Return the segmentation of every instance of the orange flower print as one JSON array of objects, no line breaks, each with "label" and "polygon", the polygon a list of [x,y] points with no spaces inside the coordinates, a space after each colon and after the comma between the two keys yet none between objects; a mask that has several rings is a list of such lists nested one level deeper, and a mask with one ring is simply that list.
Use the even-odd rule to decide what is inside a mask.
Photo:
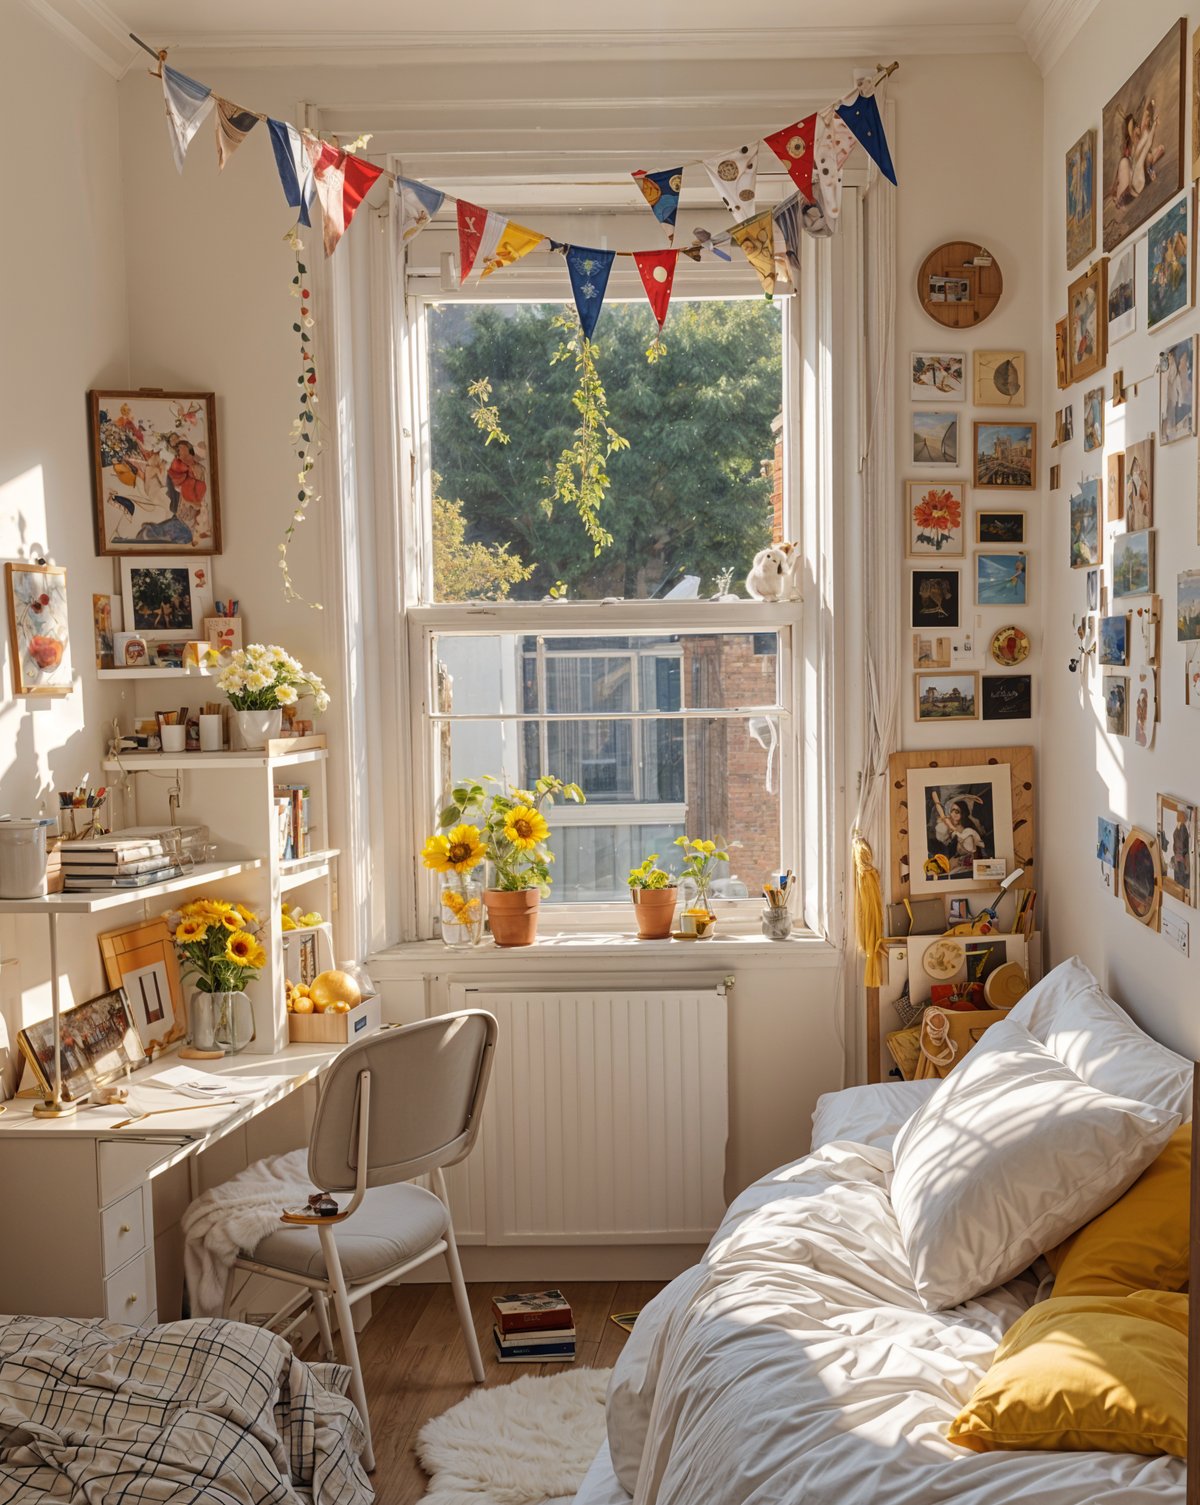
[{"label": "orange flower print", "polygon": [[913,508],[912,517],[917,529],[915,543],[940,551],[946,542],[962,524],[962,510],[961,503],[954,493],[942,487],[932,485],[920,498]]}]

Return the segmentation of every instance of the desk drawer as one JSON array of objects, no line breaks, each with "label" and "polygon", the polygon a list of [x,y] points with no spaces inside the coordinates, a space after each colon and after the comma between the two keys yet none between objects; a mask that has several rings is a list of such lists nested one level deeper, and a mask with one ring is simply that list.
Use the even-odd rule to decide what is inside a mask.
[{"label": "desk drawer", "polygon": [[105,1280],[105,1312],[110,1321],[134,1324],[149,1322],[155,1309],[155,1302],[149,1288],[146,1256],[144,1251],[126,1265]]},{"label": "desk drawer", "polygon": [[115,1271],[145,1247],[145,1234],[142,1191],[140,1187],[130,1192],[119,1201],[104,1209],[101,1215],[102,1230],[103,1264],[105,1274]]}]

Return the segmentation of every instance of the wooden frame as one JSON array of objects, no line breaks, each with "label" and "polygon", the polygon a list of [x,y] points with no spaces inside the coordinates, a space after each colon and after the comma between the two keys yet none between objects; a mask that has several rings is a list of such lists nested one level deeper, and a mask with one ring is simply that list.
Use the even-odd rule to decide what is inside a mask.
[{"label": "wooden frame", "polygon": [[[1148,928],[1158,931],[1161,927],[1162,871],[1156,836],[1135,826],[1129,829],[1121,848],[1119,871],[1119,892],[1127,914]],[[1138,876],[1145,878],[1143,852],[1148,857],[1152,875],[1152,890],[1143,908],[1130,903],[1127,886],[1127,870],[1131,861],[1136,862]]]},{"label": "wooden frame", "polygon": [[[914,481],[905,481],[906,558],[917,560],[936,560],[949,557],[962,558],[965,552],[965,517],[966,511],[965,482],[952,480]],[[947,536],[949,541],[942,548],[930,547],[919,551],[913,538],[919,526],[915,521],[915,509],[927,494],[940,491],[948,493],[952,503],[957,503],[959,522]],[[957,548],[952,544],[957,533]]]},{"label": "wooden frame", "polygon": [[[66,569],[57,566],[18,561],[6,563],[6,590],[10,640],[13,693],[17,696],[62,696],[70,694],[73,688],[66,595]],[[40,576],[43,590],[18,588],[18,578]]]},{"label": "wooden frame", "polygon": [[[1006,409],[1019,408],[1027,406],[1026,353],[1020,350],[976,350],[973,354],[973,385],[975,406]],[[1015,381],[1015,389],[1010,392],[1003,391],[997,381],[997,377],[1008,383]]]},{"label": "wooden frame", "polygon": [[1096,248],[1096,233],[1097,132],[1089,128],[1065,154],[1066,218],[1065,222],[1066,268],[1069,272]]},{"label": "wooden frame", "polygon": [[[976,542],[981,545],[1002,546],[1024,545],[1026,541],[1025,537],[1026,511],[1020,510],[981,508],[976,514]],[[1005,537],[997,535],[985,536],[984,525],[984,518],[1020,519],[1019,535],[1015,537]]]},{"label": "wooden frame", "polygon": [[178,960],[165,918],[160,917],[99,934],[98,940],[109,987],[124,989],[133,1021],[147,1055],[151,1058],[185,1036],[187,1029],[187,1012]]},{"label": "wooden frame", "polygon": [[[126,630],[144,638],[148,644],[199,640],[204,637],[204,620],[213,614],[213,595],[211,561],[207,558],[142,554],[136,556],[122,555],[120,562],[123,612]],[[189,616],[173,621],[170,616],[160,616],[158,625],[139,625],[134,583],[135,572],[140,576],[186,576],[186,581],[174,583],[177,590],[180,584],[186,584]],[[169,602],[162,606],[163,613],[168,611]],[[160,592],[159,601],[166,601]]]},{"label": "wooden frame", "polygon": [[[910,627],[935,632],[956,629],[960,626],[962,599],[962,582],[960,569],[914,568],[909,571]],[[945,618],[935,615],[928,620],[917,620],[920,611],[946,612]],[[947,588],[935,583],[948,576],[954,576],[953,581]]]},{"label": "wooden frame", "polygon": [[[118,1078],[128,1066],[142,1065],[146,1058],[124,991],[118,988],[61,1013],[62,1101],[79,1101],[98,1086]],[[54,1096],[53,1076],[54,1046],[53,1019],[43,1019],[18,1031],[17,1042],[44,1099]],[[90,1044],[99,1038],[106,1047],[98,1057]]]},{"label": "wooden frame", "polygon": [[[1037,421],[1013,420],[977,420],[972,424],[972,483],[977,489],[986,491],[1013,490],[1031,491],[1036,489],[1037,473]],[[1028,430],[1029,459],[1028,470],[1022,463],[1011,463],[1004,467],[998,456],[995,462],[1002,469],[994,470],[990,474],[1016,474],[1019,479],[982,479],[980,442],[984,431],[1001,429]]]},{"label": "wooden frame", "polygon": [[[1163,37],[1130,74],[1104,106],[1102,114],[1102,153],[1106,186],[1103,202],[1103,250],[1112,251],[1168,204],[1184,183],[1185,129],[1185,103],[1188,21],[1183,17],[1172,24]],[[1155,175],[1139,192],[1130,162],[1128,166],[1129,185],[1118,198],[1119,174],[1126,168],[1129,152],[1126,130],[1130,120],[1140,132],[1152,127],[1156,144],[1164,149],[1164,159],[1156,164]],[[1155,102],[1159,113],[1151,123],[1141,116],[1151,102]]]},{"label": "wooden frame", "polygon": [[[1107,362],[1107,258],[1101,258],[1068,286],[1067,347],[1071,384],[1101,372]],[[1080,354],[1080,336],[1076,326],[1087,317],[1089,303],[1095,326],[1091,352]]]},{"label": "wooden frame", "polygon": [[[980,689],[978,671],[941,670],[937,671],[919,671],[914,676],[914,718],[918,723],[927,724],[978,720],[980,715],[979,701]],[[971,681],[971,712],[962,714],[922,714],[923,681],[944,680]]]},{"label": "wooden frame", "polygon": [[[1011,787],[1003,766],[977,762],[958,766],[955,770],[921,767],[908,769],[905,780],[911,818],[909,825],[909,892],[923,896],[968,893],[986,889],[991,880],[974,878],[974,860],[980,857],[1002,858],[1008,866],[1015,868]],[[920,799],[920,811],[915,811],[913,801]]]},{"label": "wooden frame", "polygon": [[[926,313],[944,327],[955,329],[972,328],[988,317],[994,310],[1003,292],[1003,278],[998,264],[986,249],[977,243],[963,240],[947,242],[937,247],[924,259],[916,279],[918,300]],[[966,299],[950,301],[936,300],[932,292],[932,278],[968,282],[969,295]],[[982,266],[975,263],[980,256],[989,258]]]},{"label": "wooden frame", "polygon": [[[1191,309],[1194,301],[1195,275],[1194,237],[1195,233],[1194,195],[1190,189],[1179,199],[1165,208],[1148,226],[1146,231],[1147,287],[1146,309],[1147,333],[1155,332]],[[1158,276],[1169,268],[1168,253],[1178,268],[1177,253],[1178,237],[1182,232],[1184,265],[1182,279],[1169,278],[1170,290],[1176,301],[1159,309],[1155,318],[1156,286],[1168,286],[1168,278]],[[1177,221],[1182,212],[1182,230]]]}]

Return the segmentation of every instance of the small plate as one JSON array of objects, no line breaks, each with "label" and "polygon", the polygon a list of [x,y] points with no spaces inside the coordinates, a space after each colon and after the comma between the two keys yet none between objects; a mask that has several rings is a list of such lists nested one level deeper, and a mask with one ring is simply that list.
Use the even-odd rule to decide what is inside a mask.
[{"label": "small plate", "polygon": [[1018,626],[1010,625],[1001,628],[993,635],[990,645],[990,653],[996,663],[1004,667],[1012,667],[1020,664],[1028,658],[1031,650],[1030,640],[1026,632]]},{"label": "small plate", "polygon": [[966,955],[965,949],[961,942],[944,936],[928,947],[923,956],[923,968],[927,975],[936,981],[947,981],[954,977],[965,965]]}]

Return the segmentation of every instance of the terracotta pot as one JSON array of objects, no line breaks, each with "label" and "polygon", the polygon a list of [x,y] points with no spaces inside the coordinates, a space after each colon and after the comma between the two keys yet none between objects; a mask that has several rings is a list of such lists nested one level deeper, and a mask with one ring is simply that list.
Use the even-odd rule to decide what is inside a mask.
[{"label": "terracotta pot", "polygon": [[483,896],[493,937],[498,946],[513,947],[531,945],[535,942],[541,896],[537,888],[514,891],[485,889]]},{"label": "terracotta pot", "polygon": [[664,939],[670,937],[678,890],[674,887],[659,889],[632,888],[630,894],[634,909],[639,939]]}]

